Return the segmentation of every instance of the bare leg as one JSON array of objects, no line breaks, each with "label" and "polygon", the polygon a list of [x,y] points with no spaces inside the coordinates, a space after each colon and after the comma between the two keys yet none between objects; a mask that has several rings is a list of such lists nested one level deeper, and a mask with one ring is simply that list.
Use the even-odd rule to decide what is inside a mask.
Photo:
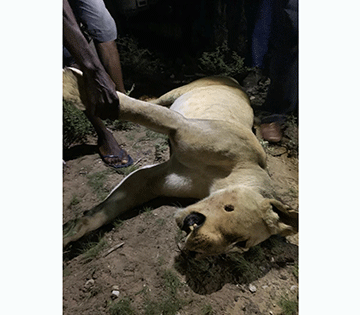
[{"label": "bare leg", "polygon": [[[88,117],[90,121],[91,121],[98,134],[98,145],[99,151],[103,159],[107,164],[112,165],[126,164],[129,160],[127,153],[119,148],[119,146],[111,133],[106,128],[101,120],[97,117]],[[95,46],[100,59],[105,69],[115,84],[116,90],[125,93],[125,88],[123,82],[122,72],[121,67],[119,54],[116,45],[115,41],[108,41],[110,42],[96,43]]]},{"label": "bare leg", "polygon": [[[105,163],[112,166],[125,165],[130,160],[125,150],[120,149],[119,145],[109,130],[108,131],[103,122],[99,117],[92,115],[86,111],[86,115],[94,127],[98,137],[98,149]],[[108,42],[100,43],[95,44],[99,57],[106,71],[114,82],[116,87],[116,90],[125,93],[122,75],[120,60],[116,44],[113,40]]]},{"label": "bare leg", "polygon": [[99,152],[103,159],[106,164],[113,166],[124,165],[128,163],[129,159],[128,155],[126,151],[120,148],[117,142],[109,130],[105,126],[103,122],[100,118],[93,115],[85,111],[87,117],[94,127],[98,137],[98,146]]},{"label": "bare leg", "polygon": [[116,90],[124,93],[126,92],[124,87],[121,66],[120,59],[119,55],[115,41],[108,41],[110,42],[96,43],[95,45],[97,52],[102,63],[106,71],[114,82],[116,86]]}]

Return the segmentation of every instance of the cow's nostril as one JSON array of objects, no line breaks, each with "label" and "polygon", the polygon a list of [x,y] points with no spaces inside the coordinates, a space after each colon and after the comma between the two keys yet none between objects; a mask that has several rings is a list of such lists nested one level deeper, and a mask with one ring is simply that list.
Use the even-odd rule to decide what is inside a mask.
[{"label": "cow's nostril", "polygon": [[224,206],[224,210],[227,212],[231,212],[235,210],[233,209],[235,209],[233,205],[229,204],[228,204]]},{"label": "cow's nostril", "polygon": [[203,214],[195,212],[193,212],[186,216],[186,217],[184,220],[182,228],[185,232],[190,233],[190,227],[195,225],[200,226],[204,223],[206,218]]}]

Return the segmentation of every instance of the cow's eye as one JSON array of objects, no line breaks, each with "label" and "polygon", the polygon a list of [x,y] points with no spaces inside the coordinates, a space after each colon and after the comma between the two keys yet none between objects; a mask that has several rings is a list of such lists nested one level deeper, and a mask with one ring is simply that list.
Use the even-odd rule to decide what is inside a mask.
[{"label": "cow's eye", "polygon": [[224,206],[224,210],[228,212],[230,212],[234,211],[234,206],[230,204],[228,204]]}]

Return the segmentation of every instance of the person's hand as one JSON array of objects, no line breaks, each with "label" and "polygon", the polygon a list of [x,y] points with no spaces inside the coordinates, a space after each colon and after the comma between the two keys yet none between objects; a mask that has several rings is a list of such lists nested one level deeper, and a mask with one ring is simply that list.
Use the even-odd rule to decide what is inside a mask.
[{"label": "person's hand", "polygon": [[63,37],[64,45],[69,51],[79,66],[83,73],[86,93],[86,106],[89,114],[97,116],[103,119],[117,119],[119,116],[119,100],[115,89],[115,85],[106,72],[97,56],[91,48],[81,31],[70,6],[67,0],[63,0]]},{"label": "person's hand", "polygon": [[84,79],[86,91],[87,101],[87,109],[90,114],[100,117],[102,119],[110,119],[114,120],[119,118],[119,99],[115,89],[115,84],[110,78],[108,74],[104,70],[100,69],[95,71],[84,71]]}]

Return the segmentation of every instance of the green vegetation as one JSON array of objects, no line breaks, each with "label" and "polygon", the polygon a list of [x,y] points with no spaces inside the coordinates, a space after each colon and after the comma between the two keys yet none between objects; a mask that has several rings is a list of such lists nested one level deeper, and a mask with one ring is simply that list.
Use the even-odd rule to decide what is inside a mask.
[{"label": "green vegetation", "polygon": [[199,68],[207,75],[218,75],[235,76],[247,72],[248,70],[244,65],[244,58],[240,57],[235,51],[230,51],[226,41],[222,45],[217,47],[215,51],[207,52],[203,52],[201,57],[199,59]]},{"label": "green vegetation", "polygon": [[[84,143],[89,135],[95,135],[95,131],[92,125],[84,113],[84,112],[75,107],[72,103],[67,101],[63,101],[63,145],[66,150],[72,145],[78,143]],[[112,121],[108,119],[104,121],[106,126],[113,130],[117,130],[126,131],[133,129],[135,124],[127,121],[117,120]]]},{"label": "green vegetation", "polygon": [[117,173],[126,176],[130,174],[139,168],[139,166],[134,164],[132,165],[131,165],[127,167],[116,169],[113,170]]},{"label": "green vegetation", "polygon": [[280,238],[282,237],[272,237],[268,239],[267,242],[270,246],[270,251],[272,255],[277,255],[281,254],[284,251],[283,246],[283,240]]},{"label": "green vegetation", "polygon": [[261,276],[263,272],[260,267],[265,259],[265,255],[262,248],[260,246],[256,246],[249,249],[250,250],[243,255],[238,253],[230,254],[228,256],[229,261],[233,267],[231,273],[237,278],[241,280],[241,282],[246,282],[248,283],[255,280]]},{"label": "green vegetation", "polygon": [[160,218],[156,219],[155,223],[160,226],[163,226],[165,223],[166,222],[164,218]]},{"label": "green vegetation", "polygon": [[183,300],[177,296],[178,290],[182,285],[182,284],[177,275],[173,271],[169,270],[165,270],[162,275],[162,279],[165,287],[166,294],[162,296],[159,300],[155,301],[151,300],[149,296],[145,296],[146,302],[145,300],[144,310],[146,315],[156,315],[160,314],[169,315],[175,315],[187,302]]},{"label": "green vegetation", "polygon": [[108,119],[104,121],[104,122],[106,126],[113,130],[126,131],[128,131],[134,128],[135,126],[135,124],[131,122],[127,121],[117,120],[112,121],[109,119]]},{"label": "green vegetation", "polygon": [[298,314],[298,301],[294,299],[289,298],[286,294],[285,296],[281,296],[279,303],[278,303],[279,305],[282,309],[282,314],[285,315],[294,315]]},{"label": "green vegetation", "polygon": [[148,215],[152,214],[152,212],[153,208],[148,206],[144,206],[140,211],[140,213],[144,213]]},{"label": "green vegetation", "polygon": [[78,109],[70,102],[63,101],[63,144],[64,148],[69,148],[72,144],[77,143],[81,143],[85,141],[88,135],[94,134],[94,129],[89,121],[85,115],[82,111]]},{"label": "green vegetation", "polygon": [[121,299],[116,301],[116,302],[110,304],[109,309],[108,309],[110,314],[113,315],[131,315],[136,314],[134,309],[132,308],[131,303],[129,298],[121,298]]},{"label": "green vegetation", "polygon": [[102,250],[108,245],[105,239],[104,238],[100,238],[98,242],[89,242],[83,245],[82,252],[82,258],[87,261],[89,261],[97,257]]},{"label": "green vegetation", "polygon": [[[211,290],[215,290],[223,284],[228,283],[232,283],[236,284],[240,283],[244,284],[253,282],[266,274],[273,264],[285,265],[287,261],[292,263],[296,263],[296,252],[292,249],[290,244],[286,244],[282,238],[277,238],[273,237],[263,243],[251,248],[246,252],[242,254],[238,252],[234,252],[223,255],[204,258],[200,260],[186,255],[180,255],[175,258],[175,268],[180,274],[184,275],[189,286],[201,294],[206,294]],[[209,284],[209,288],[204,288],[204,282],[207,283],[209,279],[214,279],[213,283]],[[272,257],[279,257],[279,262],[272,262]],[[181,240],[181,234],[175,237]]]},{"label": "green vegetation", "polygon": [[145,131],[145,136],[142,137],[138,139],[138,142],[145,141],[154,141],[160,140],[158,141],[163,142],[167,143],[168,137],[168,136],[161,133],[158,133],[153,131],[149,129]]},{"label": "green vegetation", "polygon": [[158,133],[151,130],[147,130],[146,132],[146,136],[151,140],[160,139],[158,138],[165,140],[169,139],[168,138],[167,135],[161,134],[163,133]]},{"label": "green vegetation", "polygon": [[183,232],[180,228],[178,229],[177,230],[175,237],[175,242],[177,243],[181,243],[181,241],[185,239],[185,232]]},{"label": "green vegetation", "polygon": [[176,274],[176,273],[170,270],[165,270],[162,276],[163,280],[164,280],[165,286],[168,292],[172,295],[176,295],[177,291],[181,286],[182,285],[180,280]]},{"label": "green vegetation", "polygon": [[81,199],[75,194],[73,194],[72,198],[69,205],[70,208],[76,207],[81,201]]},{"label": "green vegetation", "polygon": [[71,220],[66,223],[63,227],[63,237],[69,237],[75,234],[76,232],[75,228],[78,221],[78,219],[74,219],[76,220]]},{"label": "green vegetation", "polygon": [[137,140],[137,143],[134,144],[134,148],[138,148],[138,143],[144,141],[154,141],[155,149],[155,156],[158,157],[169,147],[168,140],[168,136],[160,133],[155,132],[151,130],[147,130],[145,134],[146,135],[142,137]]},{"label": "green vegetation", "polygon": [[104,188],[104,184],[106,180],[108,175],[111,173],[111,169],[106,169],[106,170],[90,174],[87,175],[88,181],[88,185],[93,189],[97,196],[100,200],[101,201],[105,199],[109,193],[109,190],[108,190]]},{"label": "green vegetation", "polygon": [[157,157],[163,153],[168,147],[168,145],[167,141],[161,141],[155,144],[155,156],[157,156]]},{"label": "green vegetation", "polygon": [[204,305],[201,310],[201,314],[206,315],[213,315],[214,313],[213,309],[212,309],[211,305]]},{"label": "green vegetation", "polygon": [[113,221],[112,225],[113,223],[113,225],[116,229],[120,227],[124,224],[124,221],[120,219],[115,219],[117,220]]},{"label": "green vegetation", "polygon": [[[116,40],[116,42],[119,48],[121,63],[124,74],[131,73],[132,77],[136,77],[136,74],[141,75],[142,77],[146,76],[150,77],[160,73],[162,71],[163,65],[160,59],[156,58],[152,52],[147,49],[141,48],[138,45],[138,40],[128,36],[124,36]],[[128,76],[124,75],[125,79]]]},{"label": "green vegetation", "polygon": [[170,297],[163,298],[160,302],[148,301],[144,308],[145,312],[145,315],[156,315],[160,314],[169,315],[175,315],[180,308],[181,310],[182,304],[180,301],[169,296]]}]

